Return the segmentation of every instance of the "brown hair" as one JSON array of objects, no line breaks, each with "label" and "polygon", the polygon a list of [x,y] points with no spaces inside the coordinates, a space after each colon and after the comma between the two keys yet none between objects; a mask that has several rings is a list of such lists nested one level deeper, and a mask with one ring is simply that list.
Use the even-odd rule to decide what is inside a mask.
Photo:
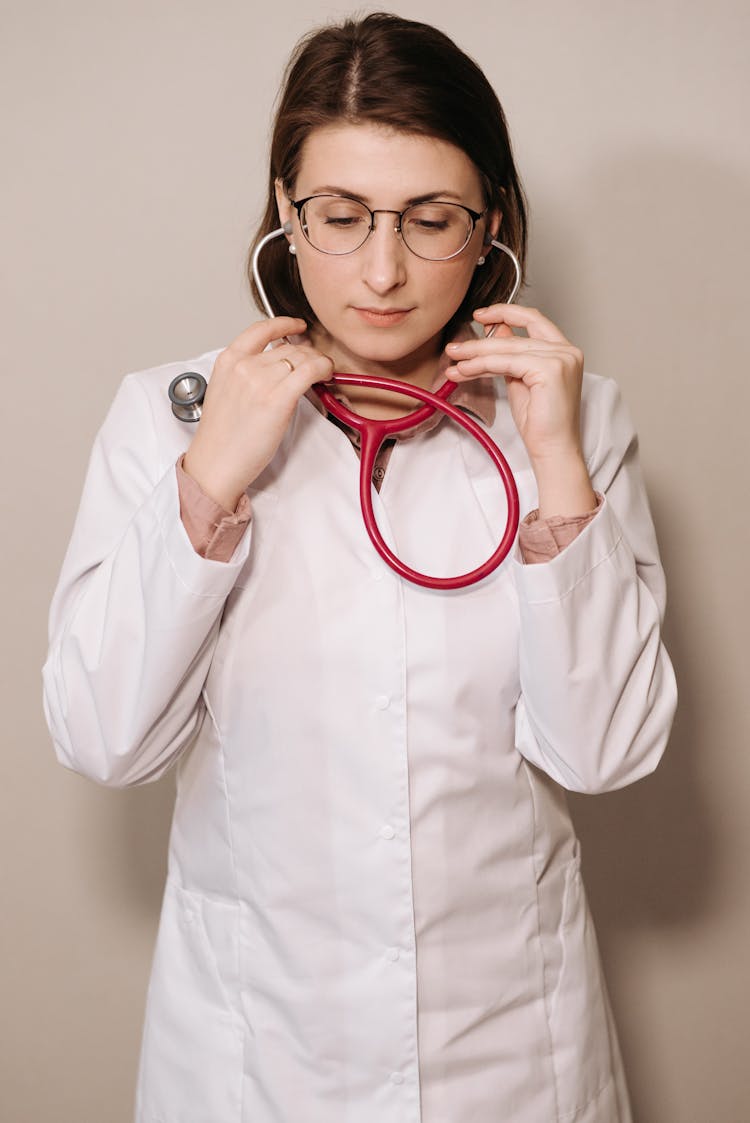
[{"label": "brown hair", "polygon": [[[248,257],[248,274],[256,303],[260,304],[250,268],[251,256],[260,239],[280,225],[273,187],[278,177],[291,195],[299,167],[303,143],[313,129],[339,122],[380,124],[405,132],[443,139],[461,149],[479,170],[486,206],[503,212],[498,238],[516,252],[524,272],[527,236],[527,208],[522,186],[514,164],[506,121],[500,102],[481,69],[444,34],[431,26],[385,13],[373,13],[360,20],[351,20],[311,32],[300,41],[289,60],[275,118],[271,144],[267,206]],[[282,237],[263,249],[262,277],[270,302],[277,314],[299,316],[313,323],[315,318],[302,290],[297,265]],[[516,275],[508,255],[491,250],[483,267],[476,270],[466,296],[451,325],[471,318],[472,309],[506,298]]]}]

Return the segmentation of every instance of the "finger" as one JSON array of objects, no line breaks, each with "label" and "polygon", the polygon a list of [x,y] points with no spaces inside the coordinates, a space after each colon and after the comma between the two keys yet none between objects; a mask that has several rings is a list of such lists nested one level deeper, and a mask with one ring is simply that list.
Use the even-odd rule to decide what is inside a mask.
[{"label": "finger", "polygon": [[484,308],[476,309],[473,317],[483,324],[503,323],[515,327],[525,328],[530,336],[554,342],[569,342],[557,326],[537,309],[514,304],[497,304]]},{"label": "finger", "polygon": [[446,345],[446,351],[452,359],[467,359],[495,353],[520,353],[535,352],[541,354],[569,354],[571,358],[575,358],[577,349],[566,343],[564,351],[559,341],[550,341],[524,336],[516,336],[512,334],[500,338],[496,335],[490,338],[468,340]]},{"label": "finger", "polygon": [[300,396],[316,383],[328,381],[333,373],[334,365],[332,360],[327,356],[317,353],[303,362],[289,375],[289,384],[294,387]]},{"label": "finger", "polygon": [[266,367],[275,367],[281,365],[282,369],[288,370],[291,363],[292,369],[296,369],[312,358],[321,356],[321,352],[317,351],[311,344],[292,344],[281,341],[277,346],[265,350],[260,357]]},{"label": "finger", "polygon": [[490,375],[508,375],[514,378],[524,378],[531,375],[539,376],[564,374],[568,364],[562,356],[553,354],[542,355],[531,352],[499,354],[495,353],[468,360],[463,360],[446,370],[446,377],[456,381]]},{"label": "finger", "polygon": [[484,325],[485,338],[505,338],[513,336],[512,328],[505,324],[497,323]]},{"label": "finger", "polygon": [[246,329],[231,342],[226,350],[230,351],[238,355],[243,354],[259,354],[271,343],[290,334],[298,334],[306,330],[307,325],[303,319],[281,316],[257,322]]}]

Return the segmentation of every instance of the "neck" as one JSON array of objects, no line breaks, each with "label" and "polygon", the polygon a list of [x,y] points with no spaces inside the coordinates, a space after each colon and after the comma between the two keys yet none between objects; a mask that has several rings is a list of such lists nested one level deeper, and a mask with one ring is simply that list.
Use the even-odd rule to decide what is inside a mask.
[{"label": "neck", "polygon": [[[378,360],[355,355],[320,328],[311,330],[311,337],[316,349],[330,356],[334,363],[334,372],[353,373],[395,379],[427,389],[432,389],[437,374],[442,353],[442,336],[435,337],[407,356],[394,360]],[[376,388],[347,385],[345,389],[347,399],[355,411],[366,417],[380,420],[403,416],[422,405],[418,400]]]}]

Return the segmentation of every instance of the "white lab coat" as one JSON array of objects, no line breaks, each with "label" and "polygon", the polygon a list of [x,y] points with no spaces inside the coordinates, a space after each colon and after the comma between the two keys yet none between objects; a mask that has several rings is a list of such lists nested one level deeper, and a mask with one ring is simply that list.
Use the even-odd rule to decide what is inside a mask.
[{"label": "white lab coat", "polygon": [[[664,750],[676,700],[674,677],[659,636],[665,588],[630,421],[613,381],[586,374],[582,410],[583,447],[594,485],[607,498],[592,522],[556,559],[524,567],[516,550],[490,578],[465,590],[435,593],[401,581],[375,554],[359,518],[357,457],[347,437],[303,398],[274,460],[250,490],[254,521],[228,564],[196,555],[180,521],[174,464],[195,430],[173,418],[165,391],[183,368],[211,373],[215,353],[127,376],[95,443],[77,522],[51,610],[51,646],[44,673],[46,711],[60,762],[97,782],[118,787],[154,780],[178,759],[178,791],[170,842],[168,875],[147,1004],[137,1096],[138,1123],[629,1123],[627,1093],[579,868],[579,853],[561,786],[588,793],[621,787],[651,772]],[[485,454],[462,430],[448,423],[395,449],[375,508],[392,546],[413,567],[440,575],[466,571],[491,554],[505,520],[503,491]],[[495,436],[518,479],[522,515],[536,506],[535,481],[499,380]]]}]

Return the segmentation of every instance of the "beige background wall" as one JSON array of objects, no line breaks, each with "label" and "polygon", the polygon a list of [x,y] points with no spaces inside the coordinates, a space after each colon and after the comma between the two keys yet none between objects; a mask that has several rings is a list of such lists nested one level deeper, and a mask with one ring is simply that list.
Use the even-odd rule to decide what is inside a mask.
[{"label": "beige background wall", "polygon": [[[68,536],[93,435],[124,372],[224,345],[254,317],[243,282],[243,253],[259,209],[269,111],[282,63],[298,32],[347,8],[324,4],[254,5],[248,0],[72,0],[24,5],[3,0],[0,11],[2,294],[2,689],[3,693],[0,867],[0,1118],[9,1123],[127,1123],[130,1119],[142,1013],[163,877],[173,781],[124,792],[101,790],[57,766],[41,715],[39,670],[45,651],[46,609]],[[745,0],[616,0],[493,0],[487,3],[403,2],[400,13],[440,24],[483,64],[505,105],[533,210],[532,303],[539,304],[586,351],[588,368],[619,379],[641,434],[643,459],[671,589],[667,637],[676,662],[683,701],[669,753],[656,776],[620,793],[575,802],[590,890],[640,1123],[740,1123],[750,1117],[748,1014],[750,1007],[750,770],[748,704],[747,332],[750,158],[747,141],[749,8]]]}]

